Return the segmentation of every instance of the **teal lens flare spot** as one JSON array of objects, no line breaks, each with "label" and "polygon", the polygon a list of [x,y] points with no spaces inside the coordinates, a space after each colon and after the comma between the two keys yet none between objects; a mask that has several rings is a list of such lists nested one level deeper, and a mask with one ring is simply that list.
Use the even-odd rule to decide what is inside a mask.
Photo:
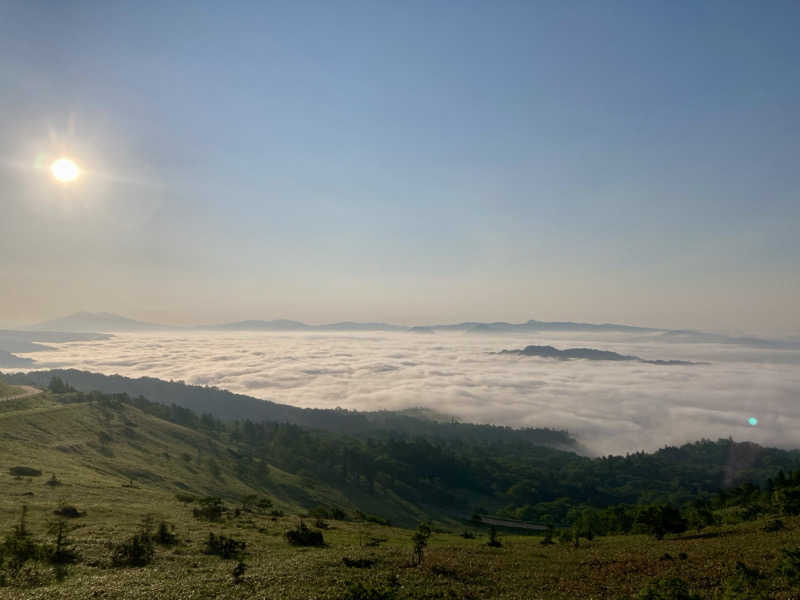
[{"label": "teal lens flare spot", "polygon": [[750,417],[748,420],[749,425],[754,426],[756,426],[758,423],[758,419],[754,417]]}]

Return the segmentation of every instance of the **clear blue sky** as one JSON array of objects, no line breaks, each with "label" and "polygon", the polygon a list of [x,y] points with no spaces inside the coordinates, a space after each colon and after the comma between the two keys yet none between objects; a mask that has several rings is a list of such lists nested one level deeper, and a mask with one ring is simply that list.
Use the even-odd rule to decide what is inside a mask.
[{"label": "clear blue sky", "polygon": [[[10,291],[0,298],[0,323],[25,322],[81,309],[114,311],[141,318],[183,323],[285,317],[314,322],[351,319],[416,323],[479,320],[569,319],[768,333],[800,334],[800,36],[800,5],[796,2],[193,2],[30,2],[0,4],[0,177],[3,216],[0,220],[0,275]],[[76,183],[61,185],[33,166],[61,155],[73,157],[86,172]]]}]

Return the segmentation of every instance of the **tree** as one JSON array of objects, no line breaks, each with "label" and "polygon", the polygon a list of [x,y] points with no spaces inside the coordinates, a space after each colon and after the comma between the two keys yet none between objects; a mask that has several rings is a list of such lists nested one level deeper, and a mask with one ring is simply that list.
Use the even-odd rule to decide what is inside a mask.
[{"label": "tree", "polygon": [[661,541],[666,533],[681,533],[687,530],[687,522],[681,515],[679,510],[669,505],[657,505],[647,507],[640,512],[637,519],[638,523],[644,526],[645,530]]},{"label": "tree", "polygon": [[423,561],[425,549],[432,532],[430,525],[426,522],[422,522],[418,526],[417,530],[412,537],[413,548],[412,559],[412,563],[416,566],[421,565]]}]

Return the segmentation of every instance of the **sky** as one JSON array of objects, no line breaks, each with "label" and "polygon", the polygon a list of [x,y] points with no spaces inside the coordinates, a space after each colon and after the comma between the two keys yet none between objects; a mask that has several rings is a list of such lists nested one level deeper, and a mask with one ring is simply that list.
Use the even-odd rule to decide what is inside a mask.
[{"label": "sky", "polygon": [[[225,2],[28,2],[0,2],[0,325],[24,324],[81,310],[116,312],[144,320],[180,324],[288,317],[313,323],[350,320],[420,324],[475,320],[577,320],[774,335],[800,335],[800,168],[800,37],[800,6],[795,2]],[[72,157],[83,171],[77,182],[55,182],[46,167],[59,156]]]}]

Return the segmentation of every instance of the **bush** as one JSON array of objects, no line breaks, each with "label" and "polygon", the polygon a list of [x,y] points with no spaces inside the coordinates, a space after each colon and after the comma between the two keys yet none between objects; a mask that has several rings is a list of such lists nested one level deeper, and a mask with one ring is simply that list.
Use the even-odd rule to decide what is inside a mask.
[{"label": "bush", "polygon": [[476,535],[472,532],[468,530],[465,530],[460,534],[462,538],[467,539],[475,539]]},{"label": "bush", "polygon": [[185,493],[176,493],[176,499],[184,504],[188,504],[193,502],[197,499],[193,495]]},{"label": "bush", "polygon": [[232,573],[234,582],[236,584],[240,584],[244,579],[244,575],[246,571],[247,566],[243,561],[239,560]]},{"label": "bush", "polygon": [[53,547],[47,549],[46,554],[48,562],[55,565],[64,565],[73,563],[78,561],[78,555],[67,535],[67,529],[66,524],[63,520],[59,520],[49,526],[49,532],[55,537]]},{"label": "bush", "polygon": [[432,532],[429,524],[424,522],[419,524],[417,530],[412,537],[413,548],[412,557],[412,564],[417,565],[421,565],[423,561],[425,549]]},{"label": "bush", "polygon": [[800,585],[800,546],[792,550],[788,549],[782,549],[783,558],[778,569],[780,573],[786,577],[790,584],[795,585]]},{"label": "bush", "polygon": [[489,540],[487,543],[488,546],[493,547],[502,547],[502,543],[498,540],[498,533],[495,527],[491,526],[489,533]]},{"label": "bush", "polygon": [[42,550],[34,541],[32,536],[28,530],[26,522],[27,511],[27,507],[23,506],[21,510],[21,514],[19,523],[13,527],[11,533],[7,535],[2,545],[0,554],[10,558],[8,565],[9,569],[13,575],[17,575],[27,561],[37,559],[41,556]]},{"label": "bush", "polygon": [[161,521],[155,534],[154,539],[159,545],[166,546],[171,546],[177,544],[177,537],[174,532],[175,526],[164,521]]},{"label": "bush", "polygon": [[118,567],[140,567],[152,563],[155,552],[155,544],[153,539],[150,534],[145,531],[141,531],[123,542],[119,543],[113,548],[111,560],[113,566]]},{"label": "bush", "polygon": [[85,516],[86,513],[78,510],[75,506],[69,505],[60,505],[59,508],[53,511],[55,515],[66,518],[77,518]]},{"label": "bush", "polygon": [[645,530],[652,535],[661,541],[666,533],[681,533],[687,530],[688,523],[681,515],[679,510],[669,505],[662,505],[660,506],[650,506],[641,511],[637,518],[637,522],[644,526]]},{"label": "bush", "polygon": [[28,477],[41,476],[43,471],[34,468],[23,466],[17,466],[9,468],[9,472],[12,476],[19,477],[25,476]]},{"label": "bush", "polygon": [[50,478],[45,484],[49,486],[54,487],[61,486],[62,482],[58,479],[54,473],[53,473]]},{"label": "bush", "polygon": [[322,532],[309,529],[304,523],[303,521],[300,521],[298,527],[285,533],[286,540],[292,545],[299,546],[324,546],[324,540]]},{"label": "bush", "polygon": [[209,533],[209,537],[206,541],[204,552],[206,554],[219,556],[224,559],[228,559],[239,558],[244,551],[246,546],[246,542],[222,535],[217,536],[213,533]]},{"label": "bush", "polygon": [[373,566],[377,562],[373,559],[362,558],[358,559],[352,559],[347,557],[343,557],[342,560],[344,565],[348,567],[355,568],[369,568]]},{"label": "bush", "polygon": [[200,508],[196,508],[193,510],[193,514],[196,518],[203,519],[210,521],[220,521],[225,508],[220,497],[208,497],[203,499],[199,500]]},{"label": "bush", "polygon": [[734,574],[726,579],[724,589],[723,598],[726,600],[761,600],[769,597],[763,583],[767,577],[756,568],[752,568],[741,562],[737,562]]}]

